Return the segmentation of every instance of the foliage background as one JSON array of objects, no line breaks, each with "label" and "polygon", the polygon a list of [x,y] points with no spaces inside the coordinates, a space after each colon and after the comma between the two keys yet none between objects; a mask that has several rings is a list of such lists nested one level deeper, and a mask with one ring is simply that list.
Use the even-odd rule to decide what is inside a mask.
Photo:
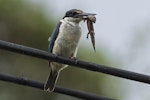
[{"label": "foliage background", "polygon": [[[46,7],[38,0],[33,0],[29,1],[25,0],[0,0],[0,39],[3,40],[40,49],[47,51],[48,41],[47,41],[58,21],[63,15],[65,11],[60,11],[60,17],[56,17],[57,15],[55,11],[59,9],[66,8],[61,5],[54,6],[51,0],[51,7],[47,8],[51,10],[46,10]],[[80,47],[79,49],[78,58],[79,59],[96,63],[109,66],[124,66],[123,68],[138,72],[149,74],[149,59],[148,55],[149,49],[149,40],[150,25],[147,18],[146,22],[137,23],[138,26],[132,27],[132,31],[129,32],[130,36],[126,37],[122,33],[123,40],[120,39],[112,35],[108,32],[110,36],[107,36],[102,33],[100,38],[97,30],[104,30],[100,27],[104,26],[113,32],[113,30],[107,24],[106,27],[103,21],[100,25],[95,25],[96,32],[97,38],[96,36],[97,49],[96,54],[92,48],[91,43],[87,42],[86,38],[86,33],[84,23],[81,24],[83,29],[84,29]],[[134,82],[129,82],[128,80],[124,80],[111,76],[99,73],[94,73],[90,71],[72,67],[68,67],[68,68],[61,72],[57,85],[64,87],[90,92],[113,98],[124,99],[140,100],[140,96],[142,96],[142,100],[148,100],[148,93],[142,91],[149,91],[150,89],[146,86],[139,83],[131,84]],[[30,79],[38,80],[44,82],[48,74],[49,74],[48,61],[43,60],[35,58],[0,50],[0,72],[8,73],[22,77],[26,77]],[[57,100],[79,100],[76,98],[55,93],[48,93],[37,89],[5,82],[0,81],[0,99],[3,100],[24,100],[29,99],[50,100],[48,99]],[[111,44],[112,40],[108,39],[113,37],[112,41],[113,39],[119,46],[124,40],[128,40],[124,44],[115,49],[114,50],[115,46]],[[70,7],[75,6],[80,9],[80,7],[74,0],[70,6]],[[118,21],[121,24],[120,16],[119,15],[122,12],[118,12]],[[104,16],[104,9],[93,8],[102,11]],[[85,4],[81,1],[81,5],[87,5],[88,0]],[[114,17],[115,16],[108,16],[107,20]],[[103,17],[97,19],[101,21],[104,20]],[[114,26],[113,25],[113,21],[110,21],[110,25]],[[144,69],[139,66],[145,66]],[[139,94],[135,91],[141,91]],[[87,8],[86,11],[87,11],[91,8]],[[119,4],[121,2],[115,1]],[[102,1],[98,1],[102,3]]]}]

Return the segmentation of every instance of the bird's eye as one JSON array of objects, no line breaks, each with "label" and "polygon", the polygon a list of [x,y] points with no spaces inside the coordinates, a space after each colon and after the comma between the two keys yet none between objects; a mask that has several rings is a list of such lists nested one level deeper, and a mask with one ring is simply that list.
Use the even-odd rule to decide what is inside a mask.
[{"label": "bird's eye", "polygon": [[77,13],[78,12],[73,12],[73,15],[76,15]]}]

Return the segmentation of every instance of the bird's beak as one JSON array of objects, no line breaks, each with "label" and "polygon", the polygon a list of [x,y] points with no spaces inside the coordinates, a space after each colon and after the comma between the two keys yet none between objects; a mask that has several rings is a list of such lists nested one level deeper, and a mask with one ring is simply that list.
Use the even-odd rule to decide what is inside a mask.
[{"label": "bird's beak", "polygon": [[83,18],[84,19],[90,17],[88,16],[93,16],[97,14],[90,13],[86,13],[84,12],[82,13],[77,15],[76,17],[79,18]]}]

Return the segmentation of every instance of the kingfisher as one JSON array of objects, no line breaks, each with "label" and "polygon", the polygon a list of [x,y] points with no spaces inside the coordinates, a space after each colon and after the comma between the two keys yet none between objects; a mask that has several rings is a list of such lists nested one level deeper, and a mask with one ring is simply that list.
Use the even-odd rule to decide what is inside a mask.
[{"label": "kingfisher", "polygon": [[[77,52],[78,50],[79,42],[81,35],[81,27],[79,25],[80,22],[85,20],[88,16],[92,15],[96,15],[91,13],[86,13],[81,10],[77,9],[72,9],[66,12],[64,17],[60,20],[58,24],[54,30],[51,36],[50,38],[49,36],[49,42],[48,51],[53,54],[55,55],[62,56],[74,59],[76,59]],[[60,71],[67,67],[68,65],[63,64],[55,62],[49,61],[50,73],[45,84],[44,89],[45,91],[49,91],[50,92],[54,91],[55,87]]]}]

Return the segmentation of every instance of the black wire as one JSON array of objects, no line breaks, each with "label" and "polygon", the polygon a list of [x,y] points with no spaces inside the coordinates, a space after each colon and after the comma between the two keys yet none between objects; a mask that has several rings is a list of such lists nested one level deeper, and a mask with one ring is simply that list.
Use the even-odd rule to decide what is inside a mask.
[{"label": "black wire", "polygon": [[71,65],[82,68],[87,69],[93,71],[100,72],[111,75],[119,77],[128,79],[144,83],[150,84],[150,76],[148,75],[146,75],[134,72],[124,70],[110,67],[96,64],[94,63],[82,61],[71,59],[59,56],[54,55],[48,52],[33,48],[25,46],[12,43],[0,40],[0,49],[2,49],[18,53],[26,55],[35,57],[43,59],[48,60],[54,61],[66,64]]},{"label": "black wire", "polygon": [[[82,99],[91,100],[115,100],[113,99],[112,99],[101,96],[93,94],[80,91],[76,90],[68,89],[57,86],[56,85],[54,92],[60,93],[63,94],[68,95]],[[44,83],[36,81],[21,77],[18,77],[2,73],[0,73],[0,80],[1,80],[14,83],[22,85],[24,85],[40,89],[42,89],[43,91],[44,87]]]}]

